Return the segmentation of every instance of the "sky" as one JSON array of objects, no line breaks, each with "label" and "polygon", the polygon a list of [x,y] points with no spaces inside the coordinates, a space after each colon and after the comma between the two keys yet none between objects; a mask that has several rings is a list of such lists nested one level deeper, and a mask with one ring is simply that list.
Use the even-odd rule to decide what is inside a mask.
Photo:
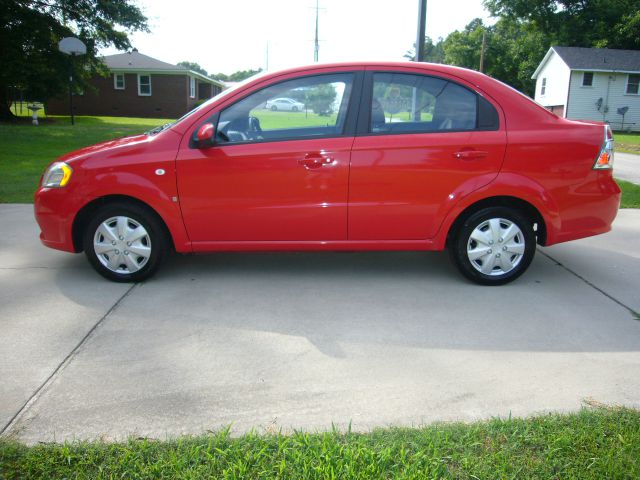
[{"label": "sky", "polygon": [[[166,0],[137,0],[137,4],[148,18],[151,33],[135,33],[130,36],[132,44],[139,52],[173,64],[183,61],[197,62],[210,73],[232,73],[239,70],[263,68],[271,71],[314,62],[315,0],[183,0],[178,2]],[[413,45],[416,40],[418,0],[319,0],[319,62],[362,60],[404,60],[403,56]],[[426,34],[434,39],[445,37],[454,30],[461,30],[474,18],[490,19],[480,0],[428,0]],[[105,55],[121,53],[114,49],[105,49],[100,52]]]}]

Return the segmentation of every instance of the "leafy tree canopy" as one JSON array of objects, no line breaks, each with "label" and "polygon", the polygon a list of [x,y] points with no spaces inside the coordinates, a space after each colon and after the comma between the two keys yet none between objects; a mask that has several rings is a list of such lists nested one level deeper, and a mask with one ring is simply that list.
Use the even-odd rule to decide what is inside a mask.
[{"label": "leafy tree canopy", "polygon": [[256,74],[261,72],[263,70],[260,68],[256,70],[251,69],[238,71],[231,74],[227,75],[223,73],[211,74],[210,76],[215,79],[223,81],[235,82],[244,80]]},{"label": "leafy tree canopy", "polygon": [[[0,5],[0,90],[0,118],[12,118],[9,106],[12,92],[23,91],[27,99],[44,100],[63,93],[68,87],[69,62],[74,62],[75,77],[81,87],[90,76],[105,70],[97,54],[99,48],[112,46],[123,51],[132,47],[127,34],[134,31],[148,31],[147,20],[139,8],[129,0],[65,0],[1,0]],[[87,47],[87,55],[74,59],[58,51],[58,42],[66,36],[75,36],[84,42]]]},{"label": "leafy tree canopy", "polygon": [[625,49],[640,49],[640,0],[505,0],[484,0],[484,5],[493,16],[529,22],[541,31],[546,32],[554,43],[567,46],[602,47]]},{"label": "leafy tree canopy", "polygon": [[322,116],[327,116],[333,113],[333,105],[337,96],[337,92],[335,88],[332,84],[321,84],[306,91],[306,106],[312,110],[315,113]]},{"label": "leafy tree canopy", "polygon": [[182,61],[177,63],[178,66],[182,66],[191,70],[195,72],[200,73],[203,75],[208,76],[208,74],[206,70],[197,63],[196,62]]},{"label": "leafy tree canopy", "polygon": [[[424,48],[425,56],[424,61],[434,63],[444,63],[443,39],[440,38],[435,42],[428,36],[425,37]],[[405,53],[404,57],[410,60],[414,60],[416,57],[416,45],[414,42],[413,48]]]}]

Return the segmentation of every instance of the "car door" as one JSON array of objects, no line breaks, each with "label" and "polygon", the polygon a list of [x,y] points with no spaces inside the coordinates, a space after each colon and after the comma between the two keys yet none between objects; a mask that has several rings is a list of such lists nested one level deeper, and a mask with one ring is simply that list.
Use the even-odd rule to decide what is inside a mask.
[{"label": "car door", "polygon": [[499,172],[504,157],[506,145],[506,133],[501,114],[489,100],[460,81],[440,75],[407,72],[369,71],[366,76],[357,136],[352,151],[349,200],[349,240],[405,240],[428,239],[434,237],[448,209],[464,195],[490,182]]},{"label": "car door", "polygon": [[[357,101],[355,84],[361,81],[362,73],[353,71],[300,77],[273,84],[250,94],[205,120],[216,124],[216,139],[213,147],[198,149],[196,133],[202,122],[190,129],[190,142],[183,142],[177,158],[177,174],[180,203],[186,228],[196,250],[207,243],[225,241],[241,241],[245,242],[346,240],[347,236],[347,207],[349,163],[355,128],[355,110],[350,104]],[[284,96],[305,99],[311,107],[306,113],[265,109],[266,102]]]}]

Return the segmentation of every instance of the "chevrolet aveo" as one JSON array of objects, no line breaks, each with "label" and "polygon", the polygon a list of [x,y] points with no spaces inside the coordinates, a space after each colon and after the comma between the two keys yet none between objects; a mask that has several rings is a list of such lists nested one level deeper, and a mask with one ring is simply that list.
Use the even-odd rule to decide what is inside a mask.
[{"label": "chevrolet aveo", "polygon": [[[91,265],[106,278],[116,281],[141,281],[155,272],[168,252],[192,253],[222,251],[449,250],[454,264],[469,280],[493,286],[510,282],[527,270],[538,245],[550,245],[609,231],[619,206],[620,191],[612,176],[613,132],[604,124],[561,119],[515,90],[478,72],[442,65],[410,63],[361,63],[318,65],[261,75],[222,93],[175,122],[140,135],[102,143],[67,154],[47,168],[35,196],[35,212],[44,245],[69,252],[84,251]],[[291,98],[305,105],[305,112],[272,111],[263,107],[276,98]]]}]

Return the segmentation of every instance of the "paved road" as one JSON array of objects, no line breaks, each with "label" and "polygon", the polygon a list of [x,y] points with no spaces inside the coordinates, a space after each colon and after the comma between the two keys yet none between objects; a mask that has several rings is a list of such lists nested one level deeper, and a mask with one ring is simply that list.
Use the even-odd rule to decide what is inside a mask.
[{"label": "paved road", "polygon": [[633,182],[633,183],[640,184],[640,155],[619,152],[615,152],[614,157],[614,176],[621,179]]},{"label": "paved road", "polygon": [[611,234],[539,250],[529,272],[515,283],[501,288],[478,287],[465,281],[454,271],[444,253],[226,254],[173,258],[154,280],[135,286],[112,284],[95,275],[81,255],[74,256],[40,247],[30,206],[0,205],[3,233],[0,246],[0,431],[26,442],[91,438],[120,439],[133,435],[163,438],[184,433],[198,433],[232,423],[234,432],[296,428],[323,429],[352,422],[357,431],[385,425],[416,425],[437,420],[470,420],[500,415],[522,416],[547,411],[571,411],[592,400],[640,407],[640,324],[631,311],[640,311],[640,211],[622,211]]}]

